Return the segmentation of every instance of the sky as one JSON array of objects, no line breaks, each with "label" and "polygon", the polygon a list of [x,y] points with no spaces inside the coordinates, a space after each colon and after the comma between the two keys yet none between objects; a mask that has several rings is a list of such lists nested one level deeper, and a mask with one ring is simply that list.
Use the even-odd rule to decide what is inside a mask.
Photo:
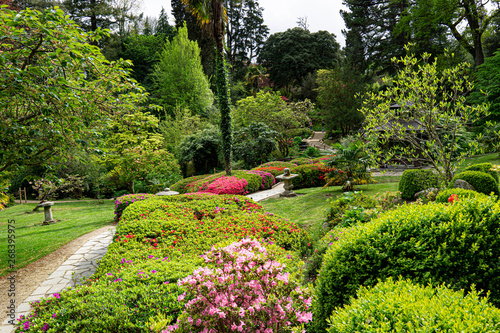
[{"label": "sky", "polygon": [[[298,17],[307,17],[307,23],[311,32],[315,32],[319,30],[325,30],[336,35],[337,41],[343,46],[345,46],[345,41],[341,32],[345,27],[344,22],[339,12],[341,9],[345,9],[341,0],[259,0],[259,4],[263,9],[264,23],[270,28],[270,34],[284,31],[297,26]],[[169,14],[169,18],[173,19],[169,0],[143,0],[142,10],[146,16],[158,17],[162,7],[162,5]]]}]

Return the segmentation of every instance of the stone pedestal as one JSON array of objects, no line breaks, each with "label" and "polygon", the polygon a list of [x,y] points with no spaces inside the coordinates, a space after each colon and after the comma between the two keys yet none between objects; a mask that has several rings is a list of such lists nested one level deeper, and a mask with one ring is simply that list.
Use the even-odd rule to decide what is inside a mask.
[{"label": "stone pedestal", "polygon": [[42,225],[46,225],[51,223],[55,223],[56,222],[53,218],[51,208],[52,205],[54,205],[54,202],[45,202],[40,205],[44,208],[45,219],[42,223]]},{"label": "stone pedestal", "polygon": [[281,196],[279,197],[294,197],[298,195],[292,191],[293,187],[292,179],[298,176],[298,174],[290,174],[290,172],[289,168],[285,168],[284,170],[284,174],[277,176],[276,178],[280,180],[284,181],[284,187],[285,191],[279,195]]}]

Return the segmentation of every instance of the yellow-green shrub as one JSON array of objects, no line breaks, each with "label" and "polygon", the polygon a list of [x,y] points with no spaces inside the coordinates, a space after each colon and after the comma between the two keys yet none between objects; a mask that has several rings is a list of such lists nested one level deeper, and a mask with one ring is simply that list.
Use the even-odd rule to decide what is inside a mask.
[{"label": "yellow-green shrub", "polygon": [[499,186],[491,174],[480,171],[464,171],[454,176],[451,182],[452,186],[456,180],[460,179],[465,181],[474,187],[475,190],[481,193],[488,195],[492,193],[499,196]]},{"label": "yellow-green shrub", "polygon": [[431,203],[427,205],[407,205],[393,211],[387,212],[379,218],[367,223],[346,230],[343,236],[329,248],[325,256],[315,288],[315,301],[313,305],[315,332],[323,332],[327,328],[326,320],[335,308],[344,305],[360,286],[374,286],[378,279],[402,276],[413,280],[418,283],[426,283],[431,280],[433,284],[447,283],[454,289],[470,290],[473,283],[480,290],[489,290],[491,294],[491,302],[495,305],[500,305],[500,266],[497,261],[500,256],[500,207],[492,197],[466,199],[450,204]]},{"label": "yellow-green shrub", "polygon": [[391,277],[387,281],[378,283],[374,288],[361,287],[356,298],[352,298],[348,305],[343,308],[337,308],[329,319],[328,333],[375,332],[412,332],[417,333],[440,332],[500,332],[500,310],[488,303],[486,298],[480,297],[476,291],[472,291],[465,296],[463,291],[454,291],[443,286],[433,287],[429,286],[423,287],[408,280],[401,280],[394,282]]},{"label": "yellow-green shrub", "polygon": [[416,169],[414,170],[405,170],[401,177],[398,185],[398,189],[401,193],[401,198],[408,200],[413,200],[416,193],[432,187],[438,187],[438,179],[436,174],[431,170],[424,170]]},{"label": "yellow-green shrub", "polygon": [[461,188],[455,188],[451,189],[445,189],[441,191],[437,194],[436,199],[435,201],[441,203],[448,203],[451,195],[454,194],[457,196],[458,200],[480,196],[485,197],[485,195],[476,191],[463,189]]}]

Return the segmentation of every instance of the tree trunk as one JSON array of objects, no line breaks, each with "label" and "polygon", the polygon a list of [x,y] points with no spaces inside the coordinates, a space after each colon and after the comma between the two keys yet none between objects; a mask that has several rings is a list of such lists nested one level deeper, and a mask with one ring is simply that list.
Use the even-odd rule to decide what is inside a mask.
[{"label": "tree trunk", "polygon": [[232,148],[232,133],[231,124],[230,103],[228,89],[227,76],[224,58],[224,39],[223,2],[213,0],[212,3],[213,25],[213,32],[217,50],[216,61],[216,84],[218,100],[221,117],[220,130],[221,128],[223,151],[226,175],[230,176],[232,172],[231,162]]}]

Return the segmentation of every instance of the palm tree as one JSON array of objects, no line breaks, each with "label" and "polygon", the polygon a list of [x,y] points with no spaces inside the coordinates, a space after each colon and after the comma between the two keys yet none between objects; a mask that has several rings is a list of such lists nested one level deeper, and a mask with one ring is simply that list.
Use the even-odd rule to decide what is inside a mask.
[{"label": "palm tree", "polygon": [[216,82],[215,82],[221,118],[220,129],[221,129],[223,150],[226,174],[231,175],[232,136],[231,127],[230,103],[228,89],[228,84],[224,58],[224,23],[226,19],[225,9],[222,0],[181,0],[186,7],[197,19],[199,23],[207,28],[210,34],[215,41],[217,53],[216,54]]}]

